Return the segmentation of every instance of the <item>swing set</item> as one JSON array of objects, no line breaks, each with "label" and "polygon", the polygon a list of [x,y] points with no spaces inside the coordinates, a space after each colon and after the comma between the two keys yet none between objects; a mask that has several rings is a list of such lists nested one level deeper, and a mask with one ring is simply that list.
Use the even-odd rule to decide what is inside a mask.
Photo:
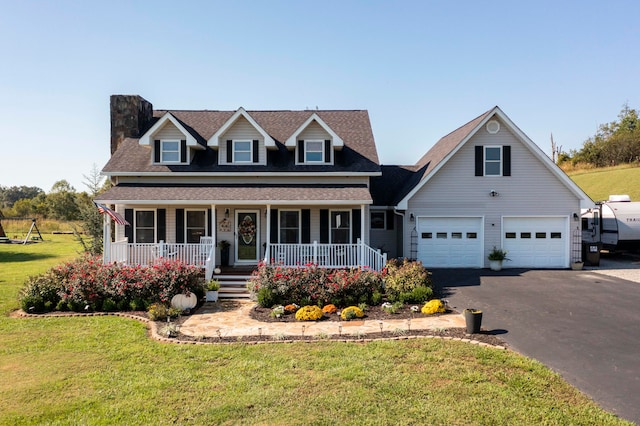
[{"label": "swing set", "polygon": [[2,221],[20,221],[22,222],[31,221],[31,225],[23,241],[17,240],[18,243],[27,244],[34,230],[38,233],[38,237],[35,236],[31,239],[35,240],[39,239],[40,241],[44,241],[44,240],[36,224],[36,218],[10,217],[4,217],[0,210],[0,243],[10,243],[14,242],[7,236],[4,230],[2,225]]}]

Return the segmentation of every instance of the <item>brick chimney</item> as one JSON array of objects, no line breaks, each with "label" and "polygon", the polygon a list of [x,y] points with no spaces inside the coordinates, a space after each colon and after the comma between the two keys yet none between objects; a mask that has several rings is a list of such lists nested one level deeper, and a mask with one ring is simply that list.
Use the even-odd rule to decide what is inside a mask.
[{"label": "brick chimney", "polygon": [[110,100],[111,130],[111,155],[115,152],[124,139],[128,137],[138,138],[148,128],[153,116],[153,105],[140,96],[136,95],[111,95]]}]

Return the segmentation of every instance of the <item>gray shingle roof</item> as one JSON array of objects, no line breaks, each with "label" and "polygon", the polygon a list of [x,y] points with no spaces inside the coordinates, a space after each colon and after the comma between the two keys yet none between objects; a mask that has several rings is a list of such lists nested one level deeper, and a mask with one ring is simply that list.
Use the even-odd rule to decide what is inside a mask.
[{"label": "gray shingle roof", "polygon": [[[266,172],[289,172],[293,171],[314,172],[379,172],[380,168],[377,151],[367,110],[328,110],[310,111],[246,111],[275,141],[278,149],[268,151],[268,162],[267,166],[251,165],[242,166],[226,165],[218,165],[218,151],[211,148],[201,151],[197,151],[191,165],[164,165],[152,164],[150,147],[138,145],[138,139],[125,139],[104,167],[103,173],[144,173],[183,172],[232,172],[236,171],[249,172],[259,171]],[[283,144],[314,112],[344,141],[343,149],[335,152],[334,165],[330,166],[320,165],[309,166],[295,165],[294,152],[286,149]],[[153,112],[156,119],[149,125],[151,126],[163,115],[168,112],[178,119],[199,142],[204,144],[236,111],[205,111],[157,110]]]}]

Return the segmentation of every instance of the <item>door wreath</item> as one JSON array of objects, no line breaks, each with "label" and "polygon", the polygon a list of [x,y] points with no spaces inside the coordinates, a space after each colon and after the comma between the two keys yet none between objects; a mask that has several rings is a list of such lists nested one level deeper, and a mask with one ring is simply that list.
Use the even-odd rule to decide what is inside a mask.
[{"label": "door wreath", "polygon": [[252,242],[255,236],[256,231],[256,227],[254,222],[250,216],[246,215],[241,222],[238,227],[238,231],[244,243],[248,245]]}]

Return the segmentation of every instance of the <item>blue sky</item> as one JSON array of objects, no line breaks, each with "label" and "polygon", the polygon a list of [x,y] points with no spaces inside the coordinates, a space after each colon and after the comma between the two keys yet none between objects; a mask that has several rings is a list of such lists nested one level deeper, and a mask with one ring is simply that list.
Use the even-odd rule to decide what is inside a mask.
[{"label": "blue sky", "polygon": [[89,173],[94,163],[101,169],[109,158],[109,96],[113,94],[140,94],[158,109],[210,109],[214,110],[257,109],[368,109],[382,164],[412,164],[440,138],[497,104],[544,152],[550,152],[550,133],[565,150],[576,149],[595,132],[599,124],[615,120],[624,103],[640,108],[640,1],[548,1],[526,2],[500,1],[282,1],[110,1],[106,2],[60,1],[45,2],[0,0],[0,50],[3,59],[0,73],[0,186],[35,185],[48,192],[55,181],[66,178],[77,190],[85,190],[83,175]]}]

